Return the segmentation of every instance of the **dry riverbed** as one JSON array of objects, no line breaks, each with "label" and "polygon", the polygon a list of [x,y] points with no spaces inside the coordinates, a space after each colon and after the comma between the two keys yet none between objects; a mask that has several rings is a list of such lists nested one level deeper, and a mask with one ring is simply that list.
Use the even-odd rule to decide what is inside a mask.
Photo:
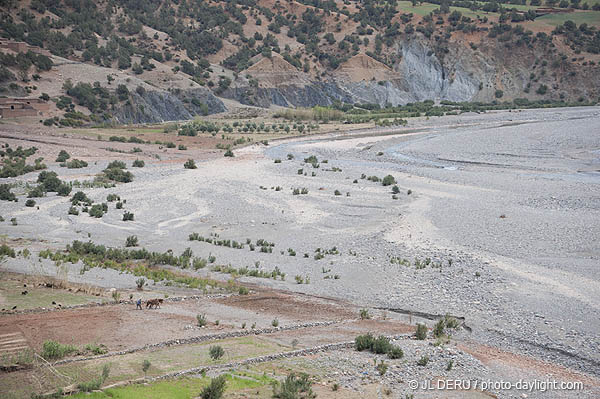
[{"label": "dry riverbed", "polygon": [[[140,246],[152,251],[181,253],[189,247],[196,256],[217,258],[201,270],[185,269],[184,274],[227,281],[232,275],[214,271],[215,266],[280,273],[277,279],[237,276],[236,281],[274,294],[245,301],[242,294],[195,303],[179,302],[154,313],[151,321],[136,313],[125,317],[121,307],[102,307],[35,315],[42,325],[21,314],[0,316],[4,328],[17,319],[30,327],[22,327],[25,340],[36,350],[58,324],[50,321],[73,312],[84,312],[78,329],[88,333],[79,343],[99,339],[112,350],[136,346],[127,328],[142,329],[143,323],[165,326],[142,335],[139,345],[192,336],[198,331],[186,329],[201,311],[221,320],[221,329],[239,329],[243,322],[265,328],[276,318],[284,325],[336,320],[348,327],[363,306],[392,329],[372,329],[388,335],[402,334],[419,322],[433,323],[447,312],[464,322],[464,327],[452,332],[452,344],[433,346],[435,342],[398,338],[406,355],[402,361],[393,360],[386,376],[378,376],[373,367],[373,355],[342,349],[286,359],[300,369],[319,370],[319,382],[338,380],[344,389],[375,397],[388,385],[396,398],[410,392],[407,381],[446,378],[550,378],[586,382],[584,391],[527,392],[528,397],[597,397],[600,372],[600,272],[597,267],[600,256],[600,110],[595,107],[501,112],[411,120],[409,127],[358,131],[347,134],[339,132],[253,145],[237,150],[233,159],[195,149],[198,169],[183,169],[184,156],[163,154],[161,161],[148,154],[145,168],[131,168],[135,181],[112,188],[83,189],[94,202],[105,202],[109,193],[127,200],[124,209],[135,214],[135,221],[122,222],[122,212],[109,203],[109,212],[99,220],[84,214],[68,215],[69,199],[50,194],[37,200],[39,208],[25,208],[23,194],[17,203],[0,201],[2,239],[17,249],[29,248],[34,255],[5,260],[1,269],[24,274],[57,276],[78,284],[87,284],[134,294],[136,276],[98,267],[81,273],[82,264],[63,263],[60,267],[35,255],[40,249],[64,249],[73,239],[122,248],[128,235],[137,235]],[[353,340],[364,328],[331,329],[310,327],[305,347]],[[86,169],[68,170],[46,162],[64,180],[91,178],[109,163],[98,154]],[[301,333],[289,330],[269,339],[265,351],[247,352],[249,357],[292,350],[291,341]],[[196,292],[150,281],[149,292],[174,296]],[[36,142],[50,160],[61,147],[71,152],[68,139],[53,138],[51,150]],[[21,184],[12,191],[24,194],[26,184],[35,182],[36,172],[6,181]],[[213,245],[205,239],[238,241],[244,248]],[[10,146],[31,144],[11,131]],[[432,359],[431,367],[415,366],[426,351]],[[497,397],[513,397],[521,392],[490,389]],[[343,305],[323,305],[321,297],[341,299]],[[385,187],[380,180],[387,174],[397,182]],[[97,312],[107,312],[114,316],[104,323]],[[453,358],[457,367],[447,374],[444,370]],[[262,251],[257,239],[274,244]],[[188,240],[190,233],[198,233],[204,240]],[[415,391],[415,397],[432,397],[428,392]],[[198,367],[192,361],[177,367]],[[15,227],[9,223],[13,216],[19,221]],[[165,366],[154,374],[174,369]]]}]

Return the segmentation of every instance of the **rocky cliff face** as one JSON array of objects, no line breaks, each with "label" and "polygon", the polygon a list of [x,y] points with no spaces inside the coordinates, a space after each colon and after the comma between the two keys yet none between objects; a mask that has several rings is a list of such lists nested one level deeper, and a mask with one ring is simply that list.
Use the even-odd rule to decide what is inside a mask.
[{"label": "rocky cliff face", "polygon": [[201,88],[196,88],[185,90],[176,90],[172,92],[159,90],[145,90],[141,93],[137,92],[131,92],[129,102],[119,108],[113,113],[113,117],[116,122],[125,124],[136,123],[152,123],[183,120],[190,119],[197,115],[211,114],[225,111],[226,109],[222,101],[215,96],[210,90]]},{"label": "rocky cliff face", "polygon": [[[246,104],[266,107],[272,104],[283,106],[300,106],[329,105],[335,100],[351,103],[370,103],[399,105],[422,100],[479,101],[491,102],[496,99],[496,90],[503,91],[502,100],[508,100],[520,97],[538,99],[543,97],[535,93],[535,87],[526,92],[526,87],[537,56],[528,49],[509,52],[498,51],[498,46],[480,49],[472,49],[465,43],[451,43],[447,53],[438,56],[427,40],[422,39],[397,42],[393,57],[393,68],[389,71],[374,75],[372,71],[364,70],[365,79],[360,79],[360,71],[354,68],[351,75],[345,72],[348,68],[343,66],[322,81],[307,81],[305,76],[296,80],[292,79],[275,84],[252,87],[241,78],[223,95]],[[555,100],[559,97],[558,92],[564,87],[563,95],[565,99],[576,100],[580,95],[590,99],[597,94],[590,91],[600,86],[600,76],[571,75],[569,83],[562,86],[563,78],[548,75],[541,77],[537,84],[544,84],[556,90]],[[388,78],[377,81],[374,76]],[[594,84],[589,84],[589,79],[593,80]]]}]

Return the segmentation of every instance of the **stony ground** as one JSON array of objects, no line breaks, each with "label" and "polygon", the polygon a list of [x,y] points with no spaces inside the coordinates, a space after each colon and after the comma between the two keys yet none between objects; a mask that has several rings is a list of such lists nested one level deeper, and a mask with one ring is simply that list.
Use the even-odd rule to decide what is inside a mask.
[{"label": "stony ground", "polygon": [[[197,256],[216,255],[216,264],[272,270],[277,267],[286,274],[285,281],[244,277],[241,281],[284,290],[345,299],[357,307],[381,308],[407,319],[406,310],[462,316],[470,330],[456,335],[471,348],[486,345],[548,362],[596,377],[600,374],[600,290],[598,264],[599,255],[600,109],[582,108],[504,112],[412,120],[407,128],[331,134],[251,146],[235,152],[237,157],[205,160],[196,170],[185,170],[180,162],[147,162],[146,168],[134,170],[135,182],[108,189],[86,189],[86,194],[96,201],[103,201],[110,192],[127,199],[126,209],[135,213],[135,222],[123,222],[114,207],[100,220],[83,215],[67,216],[68,200],[51,195],[38,201],[40,209],[23,207],[23,203],[0,202],[0,213],[7,221],[0,224],[8,238],[23,238],[30,249],[59,248],[76,239],[122,247],[127,236],[137,234],[141,245],[152,250],[181,252],[189,246]],[[79,266],[66,265],[71,280],[124,289],[133,286],[135,278],[108,270],[93,270],[79,275]],[[276,243],[272,253],[222,247],[186,239],[191,232],[244,242],[261,238]],[[55,265],[32,258],[6,261],[4,269],[29,273],[57,273]],[[360,177],[394,175],[400,192],[393,198],[392,187]],[[100,161],[76,173],[90,177],[104,168],[108,161]],[[302,161],[311,154],[319,159],[318,169]],[[211,272],[208,267],[197,273],[224,279],[229,277]],[[68,180],[70,172],[52,165],[52,169]],[[469,363],[467,374],[478,375],[476,363]],[[293,188],[308,188],[308,194],[293,195]],[[317,248],[329,252],[321,259],[315,259]],[[36,180],[33,173],[17,179],[23,182]],[[10,226],[9,217],[17,217],[19,226]]]}]

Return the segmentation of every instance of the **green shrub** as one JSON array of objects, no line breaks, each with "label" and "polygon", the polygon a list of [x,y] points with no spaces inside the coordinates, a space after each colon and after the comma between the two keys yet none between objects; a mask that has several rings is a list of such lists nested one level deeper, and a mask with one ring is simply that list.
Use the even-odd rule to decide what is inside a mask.
[{"label": "green shrub", "polygon": [[200,395],[201,399],[222,399],[226,386],[226,376],[222,375],[215,378],[211,379],[210,384],[203,389]]},{"label": "green shrub", "polygon": [[209,354],[212,360],[217,360],[224,356],[224,349],[219,345],[214,345],[209,348]]},{"label": "green shrub", "polygon": [[229,148],[224,154],[225,157],[234,157],[234,154]]},{"label": "green shrub", "polygon": [[276,318],[272,320],[271,325],[276,328],[277,327],[279,326],[279,320]]},{"label": "green shrub", "polygon": [[[123,170],[123,168],[111,167],[113,168],[108,168],[103,171],[105,177],[109,180],[117,182],[126,183],[133,181],[133,173]],[[121,162],[119,161],[113,161],[116,162]]]},{"label": "green shrub", "polygon": [[312,383],[309,378],[308,374],[302,373],[298,375],[290,373],[283,382],[275,386],[273,396],[274,398],[285,399],[309,399],[317,397],[312,390]]},{"label": "green shrub", "polygon": [[361,320],[370,319],[370,315],[368,309],[361,309],[360,312],[360,318]]},{"label": "green shrub", "polygon": [[417,365],[422,366],[426,366],[429,362],[429,357],[425,355],[424,355],[417,361]]},{"label": "green shrub", "polygon": [[335,196],[341,196],[341,192],[339,190],[335,190],[334,193]]},{"label": "green shrub", "polygon": [[388,338],[382,335],[380,335],[380,336],[373,340],[371,351],[376,354],[385,354],[389,352],[391,348],[391,345]]},{"label": "green shrub", "polygon": [[75,206],[71,206],[69,209],[68,214],[71,215],[79,215],[79,211],[78,210]]},{"label": "green shrub", "polygon": [[440,319],[436,324],[433,329],[433,333],[434,337],[438,338],[443,336],[444,334],[445,327],[445,323],[443,319]]},{"label": "green shrub", "polygon": [[126,165],[125,162],[117,160],[116,160],[114,161],[113,161],[108,164],[106,169],[114,169],[112,168],[121,169],[126,169]]},{"label": "green shrub", "polygon": [[108,351],[105,345],[99,344],[101,345],[95,344],[86,344],[85,349],[95,355],[99,355],[106,354]]},{"label": "green shrub", "polygon": [[25,203],[25,206],[28,207],[34,207],[36,205],[36,201],[32,199],[28,199]]},{"label": "green shrub", "polygon": [[0,247],[0,258],[7,256],[13,258],[17,257],[16,256],[15,250],[11,248],[5,244],[2,244]]},{"label": "green shrub", "polygon": [[[72,169],[83,168],[88,166],[88,163],[82,160],[76,159],[72,159],[74,160],[64,163],[64,164],[67,168]],[[63,166],[63,164],[60,165]]]},{"label": "green shrub", "polygon": [[373,344],[374,338],[370,333],[368,333],[364,335],[360,335],[355,338],[355,349],[358,351],[371,350]]},{"label": "green shrub", "polygon": [[11,201],[15,201],[16,203],[17,199],[16,196],[11,191],[10,185],[6,184],[0,184],[0,200]]},{"label": "green shrub", "polygon": [[132,166],[135,167],[143,167],[145,166],[145,162],[142,160],[136,159],[135,161],[134,159]]},{"label": "green shrub", "polygon": [[202,327],[206,326],[207,323],[206,316],[205,314],[199,314],[195,317],[197,317],[197,323],[198,327]]},{"label": "green shrub", "polygon": [[66,197],[67,196],[71,193],[72,189],[72,188],[69,184],[63,183],[61,184],[60,184],[57,190],[57,195],[60,196]]},{"label": "green shrub", "polygon": [[142,363],[142,372],[143,370],[145,377],[147,372],[151,366],[151,362],[149,360],[145,359]]},{"label": "green shrub", "polygon": [[388,186],[396,183],[396,182],[395,178],[391,175],[386,175],[382,180],[382,185],[384,186]]},{"label": "green shrub", "polygon": [[391,359],[399,359],[403,357],[404,355],[403,350],[397,346],[394,346],[392,345],[389,350],[388,353],[388,357]]},{"label": "green shrub", "polygon": [[383,359],[382,361],[381,359],[380,363],[377,364],[376,368],[379,374],[382,376],[387,372],[388,366]]},{"label": "green shrub", "polygon": [[45,194],[45,192],[42,185],[39,185],[35,187],[28,192],[28,198],[40,198],[44,196]]},{"label": "green shrub", "polygon": [[192,159],[188,159],[184,164],[184,168],[187,169],[196,169],[197,167],[194,160]]},{"label": "green shrub", "polygon": [[80,203],[91,203],[92,201],[88,198],[84,192],[80,191],[78,191],[73,195],[71,199],[71,204],[76,205]]},{"label": "green shrub", "polygon": [[141,277],[136,280],[136,285],[138,290],[142,290],[146,282],[145,278]]},{"label": "green shrub", "polygon": [[400,190],[398,186],[396,185],[395,184],[392,188],[392,193],[395,194],[399,194]]},{"label": "green shrub", "polygon": [[134,247],[138,246],[138,237],[134,235],[133,235],[126,237],[126,241],[125,246],[128,247]]},{"label": "green shrub", "polygon": [[90,216],[97,218],[101,218],[104,214],[104,210],[101,204],[94,204],[89,210],[88,212]]},{"label": "green shrub", "polygon": [[238,293],[241,295],[248,295],[249,293],[249,292],[248,288],[244,287],[245,286],[240,286],[238,290]]},{"label": "green shrub", "polygon": [[123,221],[134,221],[134,214],[130,212],[127,211],[123,213]]},{"label": "green shrub", "polygon": [[418,340],[425,340],[427,336],[427,329],[426,325],[422,324],[419,323],[418,325],[417,323],[415,335]]},{"label": "green shrub", "polygon": [[56,159],[56,162],[61,162],[59,163],[66,162],[70,157],[70,156],[65,150],[61,150],[58,155]]},{"label": "green shrub", "polygon": [[77,348],[72,345],[64,345],[59,343],[55,341],[50,340],[43,343],[41,356],[47,360],[57,360],[62,358],[72,353],[77,352]]}]

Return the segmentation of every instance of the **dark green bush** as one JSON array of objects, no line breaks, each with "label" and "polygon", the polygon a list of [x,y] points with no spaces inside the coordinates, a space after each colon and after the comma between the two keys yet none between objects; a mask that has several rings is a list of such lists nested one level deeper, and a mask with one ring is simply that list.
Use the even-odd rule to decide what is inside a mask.
[{"label": "dark green bush", "polygon": [[10,185],[6,184],[0,184],[0,200],[11,201],[17,201],[15,194],[11,192],[11,190]]},{"label": "dark green bush", "polygon": [[104,210],[102,204],[94,204],[89,210],[88,212],[90,216],[97,218],[101,218],[104,214]]},{"label": "dark green bush", "polygon": [[28,199],[25,203],[25,206],[28,207],[34,207],[36,205],[36,201],[32,199]]},{"label": "dark green bush", "polygon": [[358,351],[371,350],[374,341],[374,337],[369,333],[368,333],[364,335],[360,335],[355,338],[355,349]]},{"label": "dark green bush", "polygon": [[145,166],[145,162],[142,160],[136,159],[135,161],[134,159],[132,166],[135,167],[143,167]]},{"label": "dark green bush", "polygon": [[388,357],[391,359],[399,359],[403,357],[404,355],[403,351],[401,348],[392,345],[389,350],[388,353]]},{"label": "dark green bush", "polygon": [[196,169],[197,167],[194,160],[192,159],[188,159],[184,164],[184,168],[187,169]]},{"label": "dark green bush", "polygon": [[60,196],[64,196],[64,197],[68,196],[71,192],[72,191],[72,187],[68,184],[64,183],[61,183],[58,188],[57,190],[57,194]]},{"label": "dark green bush", "polygon": [[315,398],[316,396],[312,390],[312,383],[309,378],[308,374],[302,373],[298,375],[290,373],[283,382],[274,387],[273,397],[281,399],[304,399]]},{"label": "dark green bush", "polygon": [[209,353],[210,357],[214,360],[217,360],[224,356],[224,349],[219,345],[214,345],[209,348]]},{"label": "dark green bush", "polygon": [[211,379],[209,385],[204,388],[199,396],[203,399],[222,399],[226,386],[226,376],[222,375],[215,378]]},{"label": "dark green bush", "polygon": [[42,185],[39,185],[35,187],[28,192],[28,198],[40,198],[44,196],[45,194],[45,190],[44,190]]},{"label": "dark green bush", "polygon": [[415,335],[418,340],[422,340],[426,339],[427,335],[427,329],[426,325],[422,324],[418,323],[420,324],[417,324]]},{"label": "dark green bush", "polygon": [[388,175],[383,178],[382,183],[383,186],[388,186],[396,183],[396,182],[395,178],[391,175]]},{"label": "dark green bush", "polygon": [[66,162],[70,157],[70,156],[65,150],[61,150],[58,155],[56,159],[56,162],[61,162],[59,163]]}]

